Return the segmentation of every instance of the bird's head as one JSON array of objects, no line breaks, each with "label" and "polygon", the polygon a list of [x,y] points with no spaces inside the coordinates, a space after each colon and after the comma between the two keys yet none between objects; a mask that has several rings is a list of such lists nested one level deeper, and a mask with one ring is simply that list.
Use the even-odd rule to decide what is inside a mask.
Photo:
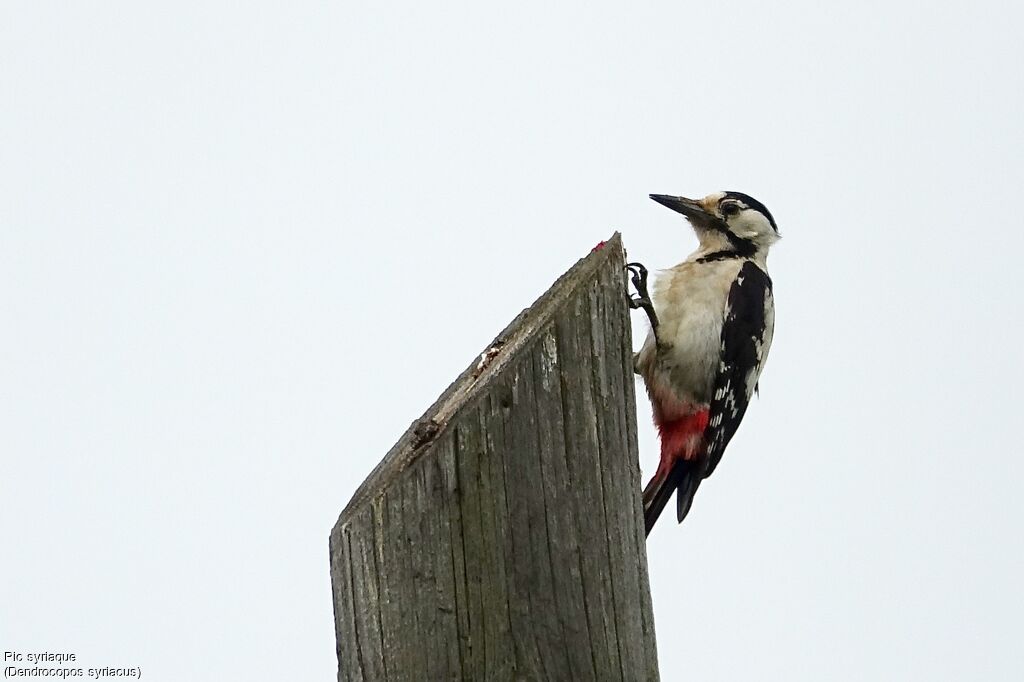
[{"label": "bird's head", "polygon": [[702,249],[735,251],[743,255],[751,255],[765,251],[780,238],[775,221],[768,209],[760,202],[748,195],[738,192],[728,191],[711,194],[700,200],[668,195],[650,194],[651,199],[684,215],[691,224],[701,242]]}]

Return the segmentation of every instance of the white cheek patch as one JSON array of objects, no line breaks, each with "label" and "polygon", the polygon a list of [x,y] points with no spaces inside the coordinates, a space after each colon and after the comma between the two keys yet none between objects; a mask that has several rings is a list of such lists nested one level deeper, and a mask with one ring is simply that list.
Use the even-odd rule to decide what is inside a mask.
[{"label": "white cheek patch", "polygon": [[751,209],[747,209],[730,224],[730,228],[737,237],[757,243],[773,243],[777,238],[775,232],[766,218],[760,213]]}]

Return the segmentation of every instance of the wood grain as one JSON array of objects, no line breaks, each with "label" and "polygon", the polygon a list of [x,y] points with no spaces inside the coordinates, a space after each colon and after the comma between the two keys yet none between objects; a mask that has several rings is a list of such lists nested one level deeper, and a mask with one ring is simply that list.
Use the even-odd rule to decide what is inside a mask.
[{"label": "wood grain", "polygon": [[340,680],[658,680],[657,662],[640,501],[632,354],[621,241],[617,233],[601,248],[580,261],[496,338],[486,364],[476,359],[402,437],[360,487],[337,521],[329,539]]}]

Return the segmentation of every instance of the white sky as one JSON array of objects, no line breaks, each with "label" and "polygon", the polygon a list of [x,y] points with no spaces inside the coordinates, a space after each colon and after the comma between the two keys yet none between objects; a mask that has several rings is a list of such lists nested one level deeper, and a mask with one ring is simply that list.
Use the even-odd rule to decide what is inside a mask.
[{"label": "white sky", "polygon": [[[353,490],[403,431],[515,314],[597,241],[620,229],[632,256],[657,269],[680,261],[695,245],[682,219],[647,199],[648,192],[698,195],[729,188],[750,193],[770,206],[785,237],[770,257],[778,310],[775,340],[757,401],[684,526],[659,526],[648,547],[663,680],[1024,680],[1021,419],[1021,189],[1024,184],[1024,53],[1019,2],[669,3],[617,6],[592,3],[50,2],[4,2],[0,22],[0,547],[0,650],[76,652],[85,665],[141,665],[147,680],[329,680],[336,670],[327,545],[328,531]],[[657,446],[646,403],[639,412],[643,475],[653,471]]]}]

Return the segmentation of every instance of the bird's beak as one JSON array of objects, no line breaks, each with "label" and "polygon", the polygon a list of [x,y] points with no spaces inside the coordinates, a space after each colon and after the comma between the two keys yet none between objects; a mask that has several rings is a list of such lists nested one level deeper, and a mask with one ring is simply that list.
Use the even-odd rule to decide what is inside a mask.
[{"label": "bird's beak", "polygon": [[701,203],[695,200],[677,196],[654,194],[649,194],[651,199],[673,210],[682,214],[688,218],[703,224],[716,219],[716,217],[708,212]]}]

